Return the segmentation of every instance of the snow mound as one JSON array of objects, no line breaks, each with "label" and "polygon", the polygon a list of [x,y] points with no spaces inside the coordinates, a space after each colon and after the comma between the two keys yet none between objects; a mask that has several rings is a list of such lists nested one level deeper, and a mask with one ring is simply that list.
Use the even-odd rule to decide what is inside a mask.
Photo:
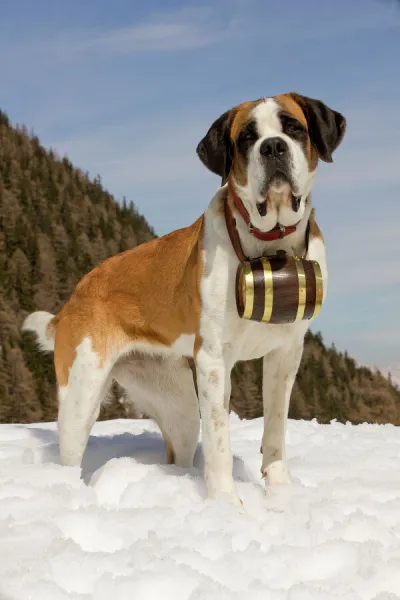
[{"label": "snow mound", "polygon": [[264,490],[260,475],[261,456],[259,452],[263,420],[241,421],[234,415],[230,416],[235,478],[247,512],[242,516],[234,506],[222,500],[215,503],[207,501],[200,444],[193,469],[185,470],[165,465],[164,444],[155,426],[149,421],[118,420],[95,424],[81,469],[59,466],[56,424],[0,425],[0,600],[159,600],[331,600],[389,600],[400,597],[400,429],[389,425],[320,425],[316,422],[288,421],[288,458],[295,484]]}]

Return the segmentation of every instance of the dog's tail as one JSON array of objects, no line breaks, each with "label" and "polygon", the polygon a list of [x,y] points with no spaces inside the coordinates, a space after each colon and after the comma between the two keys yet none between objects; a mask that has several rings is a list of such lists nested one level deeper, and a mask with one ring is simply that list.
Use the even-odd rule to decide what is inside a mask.
[{"label": "dog's tail", "polygon": [[21,327],[21,331],[32,331],[36,333],[37,337],[37,341],[41,350],[46,352],[50,352],[54,350],[55,336],[55,322],[56,316],[50,313],[43,311],[38,311],[30,314],[24,321]]}]

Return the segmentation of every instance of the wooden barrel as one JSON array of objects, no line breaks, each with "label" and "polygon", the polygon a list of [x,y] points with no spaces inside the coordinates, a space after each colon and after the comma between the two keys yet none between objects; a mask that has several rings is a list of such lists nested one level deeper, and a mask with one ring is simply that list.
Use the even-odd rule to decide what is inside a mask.
[{"label": "wooden barrel", "polygon": [[245,319],[274,324],[290,323],[300,320],[309,320],[320,312],[323,299],[323,281],[320,266],[318,262],[297,257],[289,256],[284,253],[271,257],[262,257],[241,263],[238,268],[236,282],[236,299],[239,316]]}]

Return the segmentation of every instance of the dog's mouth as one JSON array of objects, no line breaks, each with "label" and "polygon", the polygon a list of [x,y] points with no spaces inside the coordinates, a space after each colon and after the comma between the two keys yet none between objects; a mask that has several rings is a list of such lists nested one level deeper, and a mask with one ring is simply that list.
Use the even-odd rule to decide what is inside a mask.
[{"label": "dog's mouth", "polygon": [[265,216],[266,216],[267,212],[267,199],[261,203],[258,203],[256,204],[258,212],[262,217]]},{"label": "dog's mouth", "polygon": [[[299,195],[290,190],[290,199],[293,212],[298,212],[301,202],[301,195]],[[258,212],[262,217],[267,215],[268,209],[268,201],[271,200],[269,193],[268,193],[264,201],[256,204]]]},{"label": "dog's mouth", "polygon": [[278,170],[273,175],[267,182],[262,195],[265,199],[261,203],[257,203],[257,209],[260,216],[267,216],[268,208],[283,203],[290,206],[294,212],[298,212],[301,204],[301,196],[292,183],[289,176],[285,173]]}]

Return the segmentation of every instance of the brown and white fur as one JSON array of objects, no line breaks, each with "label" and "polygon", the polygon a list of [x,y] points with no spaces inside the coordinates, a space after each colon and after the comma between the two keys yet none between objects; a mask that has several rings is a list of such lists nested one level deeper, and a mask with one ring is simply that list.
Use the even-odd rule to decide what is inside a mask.
[{"label": "brown and white fur", "polygon": [[[324,242],[313,215],[310,194],[319,158],[329,162],[345,131],[345,118],[319,101],[294,94],[285,94],[242,104],[223,114],[211,127],[197,149],[202,162],[221,177],[223,182],[203,215],[193,224],[104,261],[82,279],[68,301],[56,316],[43,312],[32,313],[24,322],[23,329],[36,331],[42,350],[53,351],[59,394],[59,428],[61,461],[65,465],[79,465],[92,427],[113,378],[125,387],[132,401],[158,423],[166,442],[169,461],[183,467],[191,467],[198,439],[201,412],[205,475],[209,497],[214,498],[223,491],[239,502],[233,478],[228,422],[232,367],[238,361],[264,357],[263,370],[264,434],[262,444],[262,473],[271,485],[291,481],[285,454],[285,432],[290,396],[303,351],[303,341],[309,322],[303,321],[282,325],[246,321],[239,318],[235,301],[235,278],[238,262],[228,235],[224,217],[223,204],[226,197],[234,214],[243,250],[249,258],[272,253],[279,249],[298,256],[304,252],[307,223],[310,219],[309,258],[320,262],[326,290],[327,272]],[[242,200],[255,227],[267,232],[277,224],[291,225],[300,221],[294,233],[273,242],[263,242],[253,237],[233,205],[231,194],[232,187]],[[285,142],[285,162],[276,174],[279,157],[265,151],[265,141],[278,138]],[[187,357],[194,357],[198,384],[197,397]],[[257,209],[265,203],[266,215]],[[298,198],[298,207],[293,208],[293,197]]]}]

